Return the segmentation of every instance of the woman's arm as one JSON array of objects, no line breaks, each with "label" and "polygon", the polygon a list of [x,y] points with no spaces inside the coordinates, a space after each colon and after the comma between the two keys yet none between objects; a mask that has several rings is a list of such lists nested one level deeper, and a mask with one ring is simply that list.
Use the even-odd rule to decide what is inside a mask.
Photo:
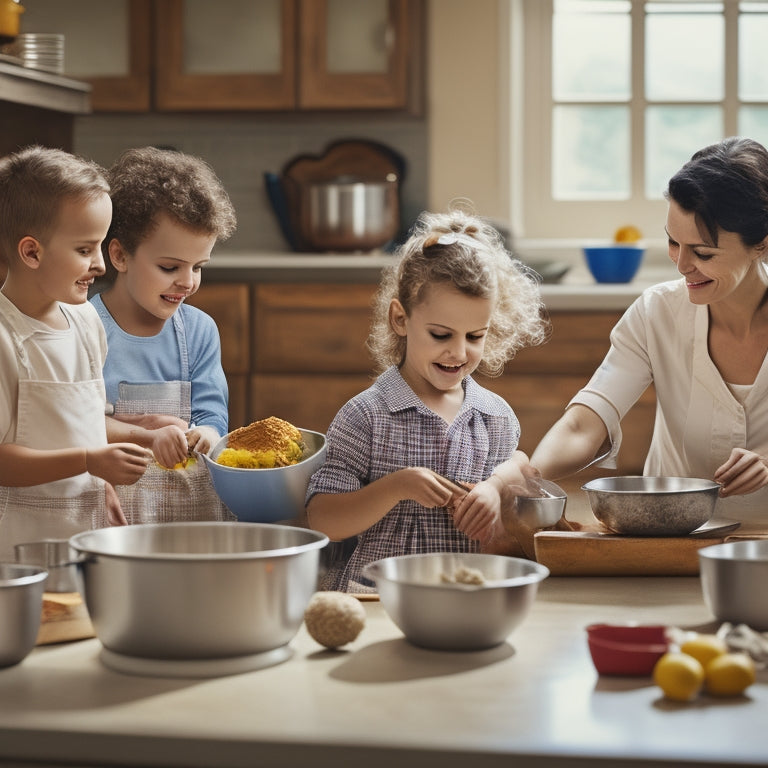
[{"label": "woman's arm", "polygon": [[602,419],[592,409],[580,404],[573,404],[545,435],[532,454],[530,464],[540,472],[542,477],[554,480],[576,473],[585,467],[608,448],[608,430]]}]

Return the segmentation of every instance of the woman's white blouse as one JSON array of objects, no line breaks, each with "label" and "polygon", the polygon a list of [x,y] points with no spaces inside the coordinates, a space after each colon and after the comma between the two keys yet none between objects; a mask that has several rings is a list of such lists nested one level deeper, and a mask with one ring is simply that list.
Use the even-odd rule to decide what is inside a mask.
[{"label": "woman's white blouse", "polygon": [[[632,304],[611,333],[611,349],[589,382],[568,404],[582,403],[595,411],[606,424],[612,444],[611,455],[602,465],[614,467],[622,438],[620,420],[652,382],[656,389],[657,405],[653,437],[644,468],[644,475],[713,478],[715,470],[727,460],[733,448],[743,447],[768,457],[768,365],[764,359],[755,381],[742,404],[734,397],[709,356],[707,343],[709,318],[707,306],[690,303],[683,279],[650,287]],[[743,521],[743,530],[759,528],[768,531],[768,487],[751,494],[719,500],[716,515]]]}]

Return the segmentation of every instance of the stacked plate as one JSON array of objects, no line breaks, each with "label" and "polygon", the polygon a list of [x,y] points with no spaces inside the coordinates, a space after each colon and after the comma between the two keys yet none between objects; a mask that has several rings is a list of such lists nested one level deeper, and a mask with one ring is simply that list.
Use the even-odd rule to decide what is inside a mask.
[{"label": "stacked plate", "polygon": [[63,34],[26,33],[18,35],[13,42],[5,47],[5,53],[21,58],[22,65],[29,68],[60,74],[64,72],[64,43],[65,39]]}]

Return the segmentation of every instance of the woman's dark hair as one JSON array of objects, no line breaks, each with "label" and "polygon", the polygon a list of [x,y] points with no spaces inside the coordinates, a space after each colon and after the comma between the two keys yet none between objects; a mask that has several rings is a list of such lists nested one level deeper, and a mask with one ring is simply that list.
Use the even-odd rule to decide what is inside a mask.
[{"label": "woman's dark hair", "polygon": [[768,234],[768,150],[755,140],[739,137],[731,137],[699,150],[671,179],[664,197],[674,201],[686,211],[693,213],[702,236],[707,233],[713,245],[717,245],[719,230],[737,233],[745,246],[753,246],[763,241]]}]

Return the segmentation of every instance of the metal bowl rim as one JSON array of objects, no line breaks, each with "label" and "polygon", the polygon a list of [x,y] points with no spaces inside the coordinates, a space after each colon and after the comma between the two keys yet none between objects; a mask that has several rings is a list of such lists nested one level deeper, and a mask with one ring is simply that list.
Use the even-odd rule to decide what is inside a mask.
[{"label": "metal bowl rim", "polygon": [[[457,586],[469,588],[462,591],[485,591],[526,585],[541,582],[550,575],[550,571],[546,566],[531,560],[500,555],[484,555],[480,553],[466,553],[478,557],[503,558],[510,561],[520,562],[532,568],[532,572],[528,574],[501,579],[494,579],[485,584],[477,585],[470,584]],[[377,573],[382,567],[384,562],[420,558],[426,555],[460,555],[464,553],[418,553],[390,557],[367,563],[363,568],[363,575],[376,581],[380,580],[394,585],[418,587],[431,590],[456,590],[457,585],[448,583],[429,583],[393,578]]]},{"label": "metal bowl rim", "polygon": [[[275,549],[226,553],[178,553],[166,552],[135,554],[118,552],[108,552],[98,548],[84,546],[77,540],[93,534],[93,531],[85,531],[71,537],[69,543],[78,552],[88,556],[130,561],[169,562],[238,561],[283,558],[325,547],[330,540],[326,535],[314,530],[301,528],[301,530],[312,535],[316,540],[303,544]],[[250,529],[254,527],[276,529],[285,529],[284,525],[266,523],[223,521],[200,521],[184,523],[150,523],[131,525],[130,529],[145,529],[193,527],[220,527]]]},{"label": "metal bowl rim", "polygon": [[[640,495],[657,496],[687,493],[705,493],[721,489],[721,484],[702,478],[688,478],[684,477],[628,475],[629,476],[611,476],[603,478],[596,478],[584,484],[581,489],[588,492],[622,495]],[[606,480],[623,480],[636,478],[650,480],[691,481],[696,481],[702,484],[707,484],[701,487],[673,489],[665,490],[647,490],[640,489],[630,490],[612,489],[593,487],[593,484]]]},{"label": "metal bowl rim", "polygon": [[227,447],[226,442],[231,432],[223,436],[213,447],[210,452],[211,455],[205,454],[200,454],[209,466],[214,466],[219,471],[223,471],[235,473],[252,473],[255,468],[260,473],[270,473],[293,469],[301,466],[311,459],[316,457],[326,448],[327,442],[327,438],[325,434],[317,431],[298,428],[302,434],[314,435],[322,438],[321,445],[312,453],[304,457],[298,463],[280,467],[249,468],[241,467],[231,467],[224,465],[218,463],[212,456]]},{"label": "metal bowl rim", "polygon": [[49,574],[47,569],[32,565],[22,564],[15,562],[2,562],[1,564],[22,572],[18,577],[4,578],[0,578],[0,588],[10,588],[35,584],[47,578]]},{"label": "metal bowl rim", "polygon": [[[715,563],[753,564],[759,565],[768,563],[768,540],[758,539],[749,540],[724,542],[701,548],[697,552],[700,559]],[[750,557],[738,554],[741,549],[755,548],[755,546],[762,550],[759,557]]]}]

